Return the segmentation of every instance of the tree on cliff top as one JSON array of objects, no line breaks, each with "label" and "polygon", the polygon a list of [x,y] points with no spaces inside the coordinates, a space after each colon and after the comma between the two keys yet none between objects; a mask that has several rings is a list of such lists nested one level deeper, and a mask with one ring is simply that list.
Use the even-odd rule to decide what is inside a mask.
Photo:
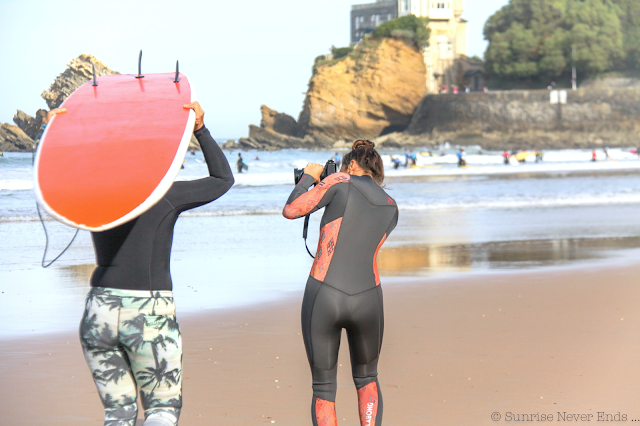
[{"label": "tree on cliff top", "polygon": [[[485,53],[485,70],[490,77],[506,80],[548,81],[570,73],[573,58],[582,74],[595,74],[613,69],[616,64],[623,55],[621,26],[618,16],[618,8],[608,0],[510,0],[508,4],[491,16],[485,24],[484,35],[489,44]],[[575,47],[575,54],[571,53]]]},{"label": "tree on cliff top", "polygon": [[413,15],[407,15],[402,17],[393,19],[382,24],[376,28],[372,34],[373,38],[397,37],[411,40],[416,46],[421,49],[429,45],[428,41],[430,36],[430,30],[428,26],[429,18],[420,18]]}]

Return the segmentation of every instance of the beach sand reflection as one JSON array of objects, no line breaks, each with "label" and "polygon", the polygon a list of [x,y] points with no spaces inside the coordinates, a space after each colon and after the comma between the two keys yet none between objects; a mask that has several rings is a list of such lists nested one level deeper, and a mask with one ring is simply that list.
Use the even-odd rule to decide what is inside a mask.
[{"label": "beach sand reflection", "polygon": [[499,269],[522,269],[546,266],[559,266],[570,262],[602,259],[615,255],[616,250],[640,249],[640,237],[624,237],[622,238],[598,238],[512,241],[457,245],[405,246],[382,249],[378,256],[378,267],[381,275],[394,276],[426,276],[441,272],[461,272],[474,270]]}]

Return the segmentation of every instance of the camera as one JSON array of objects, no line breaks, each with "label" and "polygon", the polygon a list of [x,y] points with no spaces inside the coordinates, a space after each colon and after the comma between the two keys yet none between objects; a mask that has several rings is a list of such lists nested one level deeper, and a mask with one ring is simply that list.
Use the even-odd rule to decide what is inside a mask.
[{"label": "camera", "polygon": [[[322,173],[320,176],[320,181],[321,181],[331,174],[337,173],[337,164],[332,160],[328,160],[325,165]],[[294,168],[294,183],[297,185],[304,173],[304,169],[300,169]]]}]

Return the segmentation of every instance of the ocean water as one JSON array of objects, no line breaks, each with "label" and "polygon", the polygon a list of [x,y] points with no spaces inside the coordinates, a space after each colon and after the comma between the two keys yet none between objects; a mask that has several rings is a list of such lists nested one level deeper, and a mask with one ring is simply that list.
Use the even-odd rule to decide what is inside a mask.
[{"label": "ocean water", "polygon": [[[391,168],[391,156],[404,155],[399,151],[381,151],[386,165],[386,190],[397,200],[400,210],[399,224],[379,254],[379,267],[383,277],[397,277],[390,281],[451,274],[480,273],[546,267],[566,267],[632,261],[640,251],[640,160],[626,148],[609,150],[611,159],[605,160],[602,151],[598,162],[591,162],[591,150],[562,150],[545,152],[544,162],[503,165],[500,152],[483,152],[477,147],[468,147],[467,168],[458,168],[453,148],[436,157],[418,155],[418,168]],[[293,167],[303,168],[308,162],[324,163],[334,152],[324,151],[287,150],[275,152],[241,152],[250,171],[236,175],[236,185],[215,203],[184,213],[176,226],[171,267],[178,310],[183,315],[203,310],[247,305],[301,294],[312,262],[301,239],[302,221],[288,221],[279,214],[293,186]],[[0,163],[0,338],[52,332],[75,328],[80,318],[94,259],[89,233],[82,231],[62,258],[47,270],[40,267],[45,245],[43,226],[38,217],[32,190],[32,155],[6,152]],[[52,259],[66,246],[76,231],[45,217],[44,224],[51,239],[47,259]],[[187,180],[204,176],[208,173],[201,153],[186,156],[185,168],[177,178]],[[321,212],[312,216],[308,247],[314,252]],[[238,151],[226,153],[231,165],[235,164]]]}]

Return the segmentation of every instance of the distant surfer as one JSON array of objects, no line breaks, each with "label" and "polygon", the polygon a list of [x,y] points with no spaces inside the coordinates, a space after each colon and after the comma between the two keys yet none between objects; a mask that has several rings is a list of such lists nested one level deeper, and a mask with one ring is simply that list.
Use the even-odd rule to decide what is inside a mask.
[{"label": "distant surfer", "polygon": [[190,150],[190,154],[193,156],[197,155],[196,154],[194,149],[193,148]]},{"label": "distant surfer", "polygon": [[537,163],[543,161],[543,156],[544,154],[536,148],[534,149],[535,157],[535,162]]},{"label": "distant surfer", "polygon": [[510,165],[510,153],[506,150],[505,150],[502,155],[504,164],[506,165]]},{"label": "distant surfer", "polygon": [[465,150],[461,148],[460,148],[457,153],[458,163],[458,167],[462,167],[466,166],[466,158]]},{"label": "distant surfer", "polygon": [[591,160],[592,162],[596,162],[597,160],[597,156],[596,151],[594,148],[592,151]]},{"label": "distant surfer", "polygon": [[180,331],[176,318],[169,265],[175,223],[182,212],[209,203],[225,194],[234,183],[233,175],[224,154],[203,123],[204,112],[197,101],[183,107],[195,110],[194,134],[200,144],[209,172],[209,177],[190,181],[175,181],[163,198],[137,218],[107,231],[91,233],[97,264],[91,278],[91,289],[86,300],[86,307],[80,327],[80,341],[104,408],[106,425],[135,426],[138,411],[137,398],[139,393],[145,416],[144,426],[177,426],[182,404],[182,344]]},{"label": "distant surfer", "polygon": [[237,169],[238,173],[244,173],[242,172],[248,170],[248,166],[243,160],[241,153],[238,153],[238,158],[236,164]]}]

